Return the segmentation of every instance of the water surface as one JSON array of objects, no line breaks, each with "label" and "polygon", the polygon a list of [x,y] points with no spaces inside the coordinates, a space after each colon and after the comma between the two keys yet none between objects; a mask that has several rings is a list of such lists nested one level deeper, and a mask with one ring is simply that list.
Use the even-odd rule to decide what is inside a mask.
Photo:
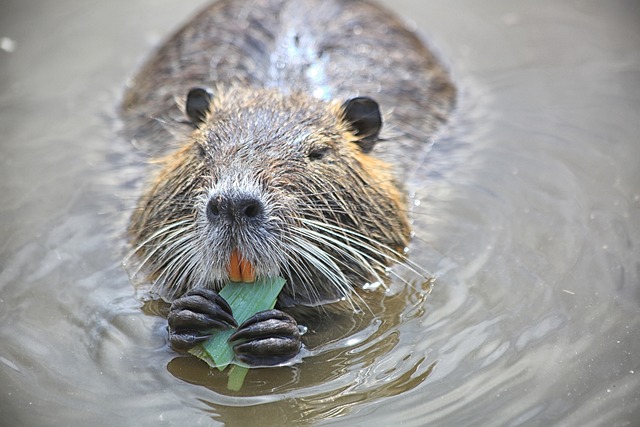
[{"label": "water surface", "polygon": [[127,249],[124,235],[128,214],[135,203],[144,169],[134,147],[119,137],[115,110],[127,78],[153,46],[203,2],[148,1],[112,2],[11,0],[0,6],[0,306],[0,413],[3,425],[47,426],[116,425],[250,425],[258,416],[262,425],[636,425],[640,417],[640,145],[640,6],[632,1],[510,2],[505,0],[449,2],[383,1],[407,18],[435,45],[461,88],[460,109],[423,166],[409,183],[415,221],[412,259],[436,276],[435,283],[422,283],[406,271],[384,299],[370,298],[368,313],[329,321],[310,344],[310,355],[299,366],[251,371],[241,393],[227,392],[225,375],[210,372],[196,360],[178,356],[165,345],[165,323],[141,305],[121,264]]}]

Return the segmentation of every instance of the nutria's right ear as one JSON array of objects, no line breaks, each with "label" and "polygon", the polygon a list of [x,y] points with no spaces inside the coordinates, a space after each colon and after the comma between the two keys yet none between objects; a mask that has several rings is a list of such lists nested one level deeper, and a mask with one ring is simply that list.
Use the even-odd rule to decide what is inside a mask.
[{"label": "nutria's right ear", "polygon": [[347,101],[343,104],[344,116],[347,122],[353,127],[356,135],[360,137],[357,142],[363,152],[368,153],[374,146],[382,126],[382,120],[378,104],[376,101],[368,97],[355,97]]},{"label": "nutria's right ear", "polygon": [[195,88],[192,88],[188,93],[186,101],[185,113],[192,123],[197,126],[204,121],[208,112],[209,112],[210,104],[213,98],[213,92],[208,88],[199,87]]}]

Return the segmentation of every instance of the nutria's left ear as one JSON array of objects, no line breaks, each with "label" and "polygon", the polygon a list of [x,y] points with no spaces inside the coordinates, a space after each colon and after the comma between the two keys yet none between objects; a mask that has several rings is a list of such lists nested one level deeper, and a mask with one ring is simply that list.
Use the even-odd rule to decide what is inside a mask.
[{"label": "nutria's left ear", "polygon": [[188,117],[194,125],[198,125],[204,121],[208,112],[209,112],[210,104],[213,98],[213,93],[210,88],[198,87],[196,88],[192,88],[188,93],[186,101],[185,112]]},{"label": "nutria's left ear", "polygon": [[356,97],[347,101],[343,104],[344,116],[346,120],[352,127],[355,131],[355,134],[360,137],[358,142],[363,152],[368,153],[374,146],[382,126],[382,120],[378,104],[372,99],[368,97]]}]

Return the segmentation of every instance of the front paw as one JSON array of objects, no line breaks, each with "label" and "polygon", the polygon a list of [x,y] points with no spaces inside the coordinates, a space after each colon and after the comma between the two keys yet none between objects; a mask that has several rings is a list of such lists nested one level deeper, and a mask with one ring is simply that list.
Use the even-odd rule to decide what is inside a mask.
[{"label": "front paw", "polygon": [[296,356],[300,350],[302,342],[301,335],[296,321],[286,313],[275,309],[258,313],[240,325],[237,331],[229,338],[229,342],[236,343],[233,347],[236,357],[246,364],[254,366],[272,366],[281,364]]},{"label": "front paw", "polygon": [[173,302],[168,316],[169,336],[170,345],[177,351],[187,351],[195,345],[210,338],[214,331],[236,327],[237,324],[233,317],[231,309],[227,302],[214,291],[206,289],[195,289],[188,292]]}]

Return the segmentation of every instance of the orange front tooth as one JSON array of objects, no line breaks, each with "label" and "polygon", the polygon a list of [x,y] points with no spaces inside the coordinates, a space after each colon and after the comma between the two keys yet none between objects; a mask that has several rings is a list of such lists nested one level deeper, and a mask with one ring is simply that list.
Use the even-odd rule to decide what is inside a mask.
[{"label": "orange front tooth", "polygon": [[255,271],[252,265],[248,260],[242,259],[240,262],[240,269],[242,276],[242,281],[247,283],[251,283],[255,281]]},{"label": "orange front tooth", "polygon": [[228,270],[229,276],[230,281],[235,282],[239,282],[243,281],[243,277],[241,269],[241,264],[239,251],[237,249],[232,251],[229,262]]}]

